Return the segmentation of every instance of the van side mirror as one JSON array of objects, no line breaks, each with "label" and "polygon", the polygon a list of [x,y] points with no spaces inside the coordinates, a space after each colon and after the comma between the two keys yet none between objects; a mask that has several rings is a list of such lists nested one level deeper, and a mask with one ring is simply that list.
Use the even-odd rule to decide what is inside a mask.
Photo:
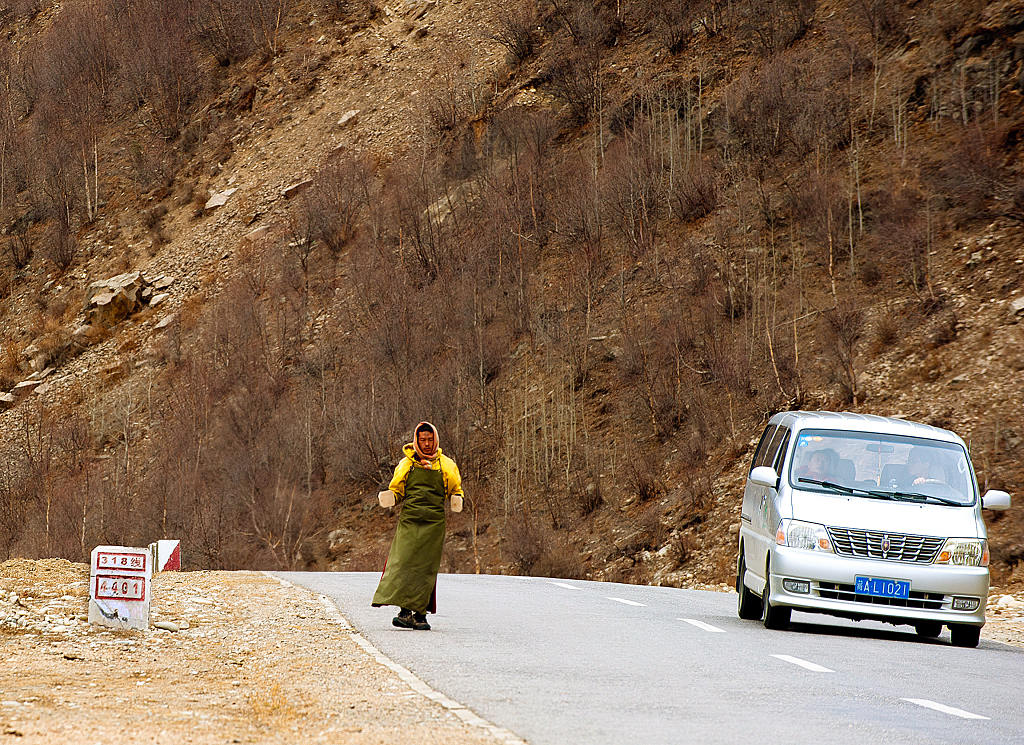
[{"label": "van side mirror", "polygon": [[998,510],[1005,510],[1009,508],[1011,504],[1011,497],[1007,492],[998,490],[989,490],[982,496],[981,505],[983,509]]},{"label": "van side mirror", "polygon": [[750,472],[749,479],[752,483],[762,486],[773,488],[777,485],[779,477],[774,468],[767,466],[760,466],[755,468]]}]

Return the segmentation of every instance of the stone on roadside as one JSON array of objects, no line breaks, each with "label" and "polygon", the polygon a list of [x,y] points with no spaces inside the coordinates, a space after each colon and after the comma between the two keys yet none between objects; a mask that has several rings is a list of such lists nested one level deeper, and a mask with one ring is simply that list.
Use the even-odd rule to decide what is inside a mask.
[{"label": "stone on roadside", "polygon": [[1011,315],[1016,316],[1024,314],[1024,294],[1008,302],[1011,313]]},{"label": "stone on roadside", "polygon": [[342,128],[350,124],[355,124],[361,111],[355,108],[344,113],[337,123],[338,128]]},{"label": "stone on roadside", "polygon": [[97,341],[102,332],[98,327],[88,324],[82,324],[72,332],[72,340],[81,346],[87,346]]},{"label": "stone on roadside", "polygon": [[282,195],[287,199],[291,199],[309,188],[313,183],[312,179],[305,179],[287,187],[282,191]]},{"label": "stone on roadside", "polygon": [[15,399],[19,399],[31,393],[40,385],[41,381],[25,380],[15,386],[11,392]]},{"label": "stone on roadside", "polygon": [[176,318],[176,314],[169,314],[163,318],[155,324],[154,329],[159,330],[166,328],[174,322]]},{"label": "stone on roadside", "polygon": [[211,211],[224,205],[233,193],[239,190],[236,186],[213,194],[211,196],[204,206],[204,210]]},{"label": "stone on roadside", "polygon": [[26,372],[31,371],[35,374],[45,368],[48,361],[47,355],[35,344],[31,344],[22,351],[19,363],[19,368]]},{"label": "stone on roadside", "polygon": [[154,628],[155,628],[171,632],[177,632],[180,630],[178,625],[174,623],[167,621],[158,621],[153,624]]},{"label": "stone on roadside", "polygon": [[259,240],[268,236],[269,234],[269,225],[263,225],[254,229],[243,236],[243,241],[251,243],[255,243]]}]

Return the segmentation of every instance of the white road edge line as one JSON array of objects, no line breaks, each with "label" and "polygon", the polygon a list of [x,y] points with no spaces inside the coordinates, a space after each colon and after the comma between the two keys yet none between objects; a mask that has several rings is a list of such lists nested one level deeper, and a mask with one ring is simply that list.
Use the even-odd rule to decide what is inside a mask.
[{"label": "white road edge line", "polygon": [[725,630],[695,619],[683,618],[676,619],[685,622],[705,631],[713,633],[726,633]]},{"label": "white road edge line", "polygon": [[606,599],[632,606],[646,607],[645,604],[615,597],[606,597]]},{"label": "white road edge line", "polygon": [[551,581],[550,584],[566,589],[578,591],[583,589],[566,583]]},{"label": "white road edge line", "polygon": [[788,655],[773,654],[772,657],[798,666],[813,672],[828,673],[835,672],[830,669],[806,660]]},{"label": "white road edge line", "polygon": [[[354,629],[331,599],[322,594],[317,594],[330,618],[346,630],[354,641],[379,663],[390,669],[414,691],[439,704],[450,711],[466,724],[481,728],[506,745],[528,745],[525,741],[510,731],[502,728],[484,719],[464,705],[434,689],[406,668],[393,661],[377,649]],[[264,575],[286,586],[310,592],[307,588],[298,587],[289,581],[264,571]]]},{"label": "white road edge line", "polygon": [[902,698],[901,700],[909,702],[922,707],[932,709],[939,712],[966,719],[989,720],[990,717],[977,714],[953,707],[941,704],[930,700],[910,698]]}]

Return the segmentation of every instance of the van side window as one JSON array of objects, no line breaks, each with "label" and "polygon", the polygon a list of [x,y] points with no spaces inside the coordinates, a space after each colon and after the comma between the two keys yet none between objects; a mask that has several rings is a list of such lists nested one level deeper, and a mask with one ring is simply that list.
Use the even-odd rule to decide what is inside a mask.
[{"label": "van side window", "polygon": [[778,426],[766,451],[764,461],[762,465],[776,467],[778,458],[777,457],[780,452],[785,452],[784,443],[788,445],[789,430],[786,426]]},{"label": "van side window", "polygon": [[790,440],[790,430],[780,427],[780,431],[784,430],[784,434],[778,447],[774,458],[771,464],[777,473],[781,475],[785,456],[788,449],[788,444]]},{"label": "van side window", "polygon": [[776,425],[769,425],[763,432],[756,449],[750,470],[756,467],[764,465],[768,449],[777,427]]}]

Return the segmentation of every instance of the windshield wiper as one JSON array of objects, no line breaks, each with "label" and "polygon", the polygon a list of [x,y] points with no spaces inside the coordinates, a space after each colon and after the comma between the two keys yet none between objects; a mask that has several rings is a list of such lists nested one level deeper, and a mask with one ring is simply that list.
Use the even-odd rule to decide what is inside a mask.
[{"label": "windshield wiper", "polygon": [[962,503],[948,498],[918,493],[895,491],[891,492],[885,491],[878,491],[852,487],[824,480],[809,479],[800,477],[796,481],[818,485],[824,488],[846,494],[867,496],[873,498],[894,501],[916,502],[926,500],[934,500],[940,503],[952,506],[966,506]]},{"label": "windshield wiper", "polygon": [[909,501],[913,502],[931,499],[946,505],[955,506],[965,506],[963,503],[950,499],[933,495],[929,495],[917,493],[896,491],[890,494],[895,499],[903,501]]},{"label": "windshield wiper", "polygon": [[853,495],[863,495],[878,499],[891,500],[895,499],[892,494],[885,492],[880,492],[851,487],[833,482],[804,478],[797,478],[797,482],[811,483],[838,492]]}]

